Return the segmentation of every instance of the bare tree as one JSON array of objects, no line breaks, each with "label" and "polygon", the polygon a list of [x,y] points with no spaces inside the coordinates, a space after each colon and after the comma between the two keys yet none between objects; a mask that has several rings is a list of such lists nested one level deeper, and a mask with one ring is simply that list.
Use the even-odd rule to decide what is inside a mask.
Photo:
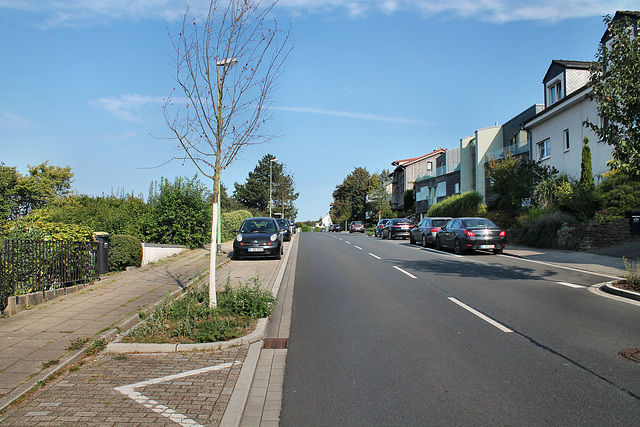
[{"label": "bare tree", "polygon": [[275,82],[282,72],[282,67],[291,49],[289,30],[281,30],[271,13],[278,0],[263,8],[257,0],[210,0],[208,13],[201,17],[192,17],[187,6],[179,35],[170,36],[175,50],[175,78],[180,96],[171,96],[164,105],[164,117],[172,133],[171,139],[177,140],[184,154],[180,159],[190,159],[202,174],[213,180],[213,215],[211,237],[210,286],[210,307],[216,307],[215,254],[220,194],[220,172],[231,165],[244,146],[265,142],[273,138],[262,125],[271,118],[268,110],[271,95],[276,88]]}]

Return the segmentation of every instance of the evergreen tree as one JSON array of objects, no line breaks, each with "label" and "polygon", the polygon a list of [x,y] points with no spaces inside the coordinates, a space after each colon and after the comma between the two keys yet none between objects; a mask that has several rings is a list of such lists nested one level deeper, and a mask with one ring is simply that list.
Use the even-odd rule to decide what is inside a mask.
[{"label": "evergreen tree", "polygon": [[589,140],[585,135],[583,142],[582,155],[581,170],[581,174],[579,184],[584,190],[588,191],[592,191],[594,188],[594,182],[592,168],[592,158],[590,148],[588,145]]}]

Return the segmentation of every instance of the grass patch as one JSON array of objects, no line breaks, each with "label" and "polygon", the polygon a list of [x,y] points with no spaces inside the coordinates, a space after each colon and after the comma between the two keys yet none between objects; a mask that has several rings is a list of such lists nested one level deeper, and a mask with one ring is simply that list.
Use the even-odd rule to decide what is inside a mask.
[{"label": "grass patch", "polygon": [[46,369],[59,363],[59,359],[53,359],[51,360],[42,364],[42,369]]},{"label": "grass patch", "polygon": [[89,338],[83,337],[76,337],[70,344],[68,348],[68,350],[78,350],[82,348],[89,340]]},{"label": "grass patch", "polygon": [[202,279],[196,282],[178,299],[167,298],[150,313],[145,322],[131,331],[127,336],[123,337],[122,342],[151,343],[199,343],[225,341],[244,336],[253,330],[258,319],[270,315],[275,299],[269,292],[260,288],[260,282],[257,277],[244,284],[232,288],[228,278],[224,293],[218,294],[218,307],[214,309],[208,307],[209,297],[208,283]]}]

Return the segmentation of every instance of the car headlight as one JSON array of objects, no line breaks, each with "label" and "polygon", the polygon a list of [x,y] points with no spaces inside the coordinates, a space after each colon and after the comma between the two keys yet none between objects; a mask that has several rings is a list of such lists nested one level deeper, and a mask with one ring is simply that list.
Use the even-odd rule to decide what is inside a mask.
[{"label": "car headlight", "polygon": [[273,234],[270,236],[270,240],[273,242],[277,240],[278,236],[277,234]]},{"label": "car headlight", "polygon": [[238,234],[236,238],[236,239],[238,242],[242,242],[243,238],[241,234]]}]

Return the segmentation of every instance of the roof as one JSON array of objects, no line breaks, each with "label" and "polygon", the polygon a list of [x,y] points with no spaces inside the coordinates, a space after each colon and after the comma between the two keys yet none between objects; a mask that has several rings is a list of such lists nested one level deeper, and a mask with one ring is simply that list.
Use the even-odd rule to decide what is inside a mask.
[{"label": "roof", "polygon": [[586,61],[564,60],[552,60],[552,61],[543,79],[543,82],[546,82],[550,73],[559,66],[565,69],[575,69],[588,70],[593,62],[591,61]]},{"label": "roof", "polygon": [[[612,19],[612,21],[621,20],[619,19],[628,18],[634,20],[639,20],[640,18],[640,11],[617,11]],[[606,42],[609,38],[608,30],[606,30],[600,41],[602,43]]]},{"label": "roof", "polygon": [[398,160],[391,162],[392,166],[400,166],[404,167],[408,165],[416,162],[428,157],[431,157],[437,154],[440,154],[446,152],[447,150],[443,148],[442,148],[435,150],[425,155],[418,157],[406,159]]}]

